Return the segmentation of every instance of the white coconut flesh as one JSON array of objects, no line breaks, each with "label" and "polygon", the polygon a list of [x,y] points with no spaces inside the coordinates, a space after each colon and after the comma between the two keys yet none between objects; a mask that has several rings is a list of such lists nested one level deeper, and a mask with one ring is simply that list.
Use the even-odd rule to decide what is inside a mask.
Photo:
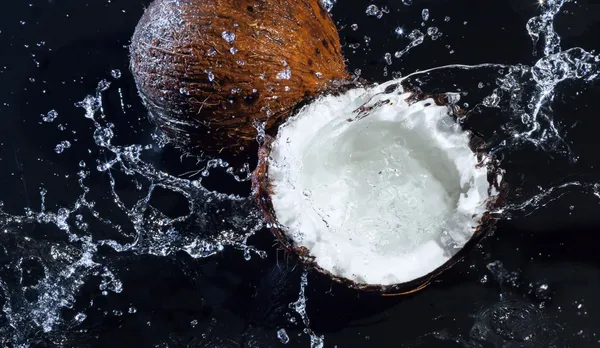
[{"label": "white coconut flesh", "polygon": [[[357,283],[387,285],[407,282],[426,275],[445,263],[472,237],[486,208],[486,202],[490,197],[486,165],[481,166],[469,145],[469,135],[451,118],[449,107],[436,105],[432,98],[410,104],[406,100],[411,94],[400,89],[393,93],[382,93],[392,82],[368,89],[358,88],[341,95],[323,97],[302,109],[281,126],[269,156],[268,174],[272,189],[271,201],[277,222],[295,245],[307,248],[318,266],[336,276],[352,280]],[[359,116],[356,111],[360,106],[373,108]]]}]

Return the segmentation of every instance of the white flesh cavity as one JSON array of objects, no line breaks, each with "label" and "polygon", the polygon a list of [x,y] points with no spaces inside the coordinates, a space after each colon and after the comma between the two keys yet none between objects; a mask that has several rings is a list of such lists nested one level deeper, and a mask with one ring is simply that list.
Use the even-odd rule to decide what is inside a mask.
[{"label": "white flesh cavity", "polygon": [[[399,89],[396,93],[376,95],[396,80],[370,89],[358,88],[339,96],[323,97],[307,106],[281,126],[270,153],[268,174],[273,188],[272,202],[277,221],[296,245],[307,247],[318,265],[325,270],[358,283],[387,285],[407,282],[428,274],[449,260],[472,236],[485,210],[485,202],[489,198],[486,166],[477,167],[477,158],[470,148],[468,135],[453,121],[446,106],[437,106],[431,98],[409,105],[405,100],[410,94]],[[364,104],[369,105],[389,99],[389,103],[369,111],[366,117],[350,122],[349,118],[356,118],[355,110]]]}]

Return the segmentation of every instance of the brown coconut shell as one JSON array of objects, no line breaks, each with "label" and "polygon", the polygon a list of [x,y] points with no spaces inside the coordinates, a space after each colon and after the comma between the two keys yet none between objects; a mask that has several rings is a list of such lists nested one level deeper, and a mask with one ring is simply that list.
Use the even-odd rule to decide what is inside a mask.
[{"label": "brown coconut shell", "polygon": [[178,145],[210,151],[227,151],[237,153],[257,138],[257,127],[264,123],[266,129],[288,116],[293,107],[305,98],[312,96],[328,88],[332,81],[341,80],[347,77],[337,29],[329,14],[319,0],[155,0],[145,11],[135,30],[130,47],[130,66],[141,98],[148,110],[150,119]]},{"label": "brown coconut shell", "polygon": [[[503,172],[496,158],[486,153],[482,146],[482,139],[469,132],[471,149],[481,160],[488,156],[488,184],[499,191],[498,195],[488,200],[488,212],[484,213],[473,235],[460,251],[442,265],[428,274],[408,282],[388,285],[358,283],[349,279],[337,276],[322,268],[318,265],[308,249],[297,245],[288,236],[284,227],[278,223],[272,204],[273,185],[269,177],[269,156],[274,138],[268,136],[259,150],[259,162],[252,176],[253,197],[271,227],[271,231],[278,240],[285,252],[296,259],[307,268],[325,275],[337,282],[356,290],[379,293],[384,296],[406,295],[419,291],[425,288],[444,272],[466,257],[475,246],[486,236],[492,234],[499,216],[489,212],[496,210],[504,205],[508,187],[506,183],[497,181],[498,175]],[[452,106],[454,118],[464,113],[460,108],[450,105],[448,96],[444,94],[427,95],[417,88],[404,86],[404,90],[411,91],[412,95],[406,100],[411,104],[431,97],[435,104],[441,106]],[[396,88],[389,88],[383,93],[394,93]],[[360,108],[356,111],[364,111]]]}]

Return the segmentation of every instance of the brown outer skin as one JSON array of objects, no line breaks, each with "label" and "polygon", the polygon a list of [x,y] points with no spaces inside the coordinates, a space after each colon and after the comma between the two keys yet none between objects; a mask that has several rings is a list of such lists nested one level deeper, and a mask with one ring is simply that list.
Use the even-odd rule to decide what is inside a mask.
[{"label": "brown outer skin", "polygon": [[[200,148],[207,151],[237,153],[256,139],[257,131],[254,125],[257,121],[266,123],[266,130],[288,116],[293,107],[304,99],[327,89],[333,81],[347,79],[347,74],[336,27],[328,12],[318,0],[155,0],[148,7],[137,25],[130,48],[130,66],[141,98],[148,110],[150,119],[179,146],[190,148]],[[277,78],[277,74],[286,68],[285,63],[292,73],[289,80]],[[223,37],[223,31],[234,32],[235,38],[230,45]],[[213,82],[209,80],[209,70],[214,76]],[[231,53],[230,48],[235,48],[237,52]]]},{"label": "brown outer skin", "polygon": [[[486,236],[493,233],[498,218],[489,212],[484,213],[473,235],[460,251],[438,268],[426,275],[408,282],[390,285],[368,284],[358,283],[346,278],[337,276],[322,268],[317,264],[307,248],[294,245],[293,241],[287,237],[284,229],[277,222],[270,197],[273,193],[272,186],[268,174],[268,159],[274,137],[268,137],[259,150],[259,162],[252,176],[252,187],[253,197],[265,216],[265,220],[272,225],[271,231],[279,241],[285,251],[289,254],[296,257],[307,269],[313,269],[350,288],[362,291],[379,293],[383,296],[393,296],[410,294],[424,289],[437,277],[467,256],[470,251]],[[488,182],[500,192],[494,199],[487,200],[488,210],[494,210],[504,205],[504,199],[508,191],[508,187],[505,182],[497,183],[497,175],[502,173],[495,158],[488,156],[480,146],[484,142],[470,132],[470,147],[481,161],[485,156],[490,157],[488,168]],[[405,89],[414,93],[406,100],[411,103],[429,98],[433,99],[436,104],[441,106],[448,105],[446,94],[425,95],[418,89],[405,86]],[[463,110],[454,110],[453,114],[457,116],[462,114]]]}]

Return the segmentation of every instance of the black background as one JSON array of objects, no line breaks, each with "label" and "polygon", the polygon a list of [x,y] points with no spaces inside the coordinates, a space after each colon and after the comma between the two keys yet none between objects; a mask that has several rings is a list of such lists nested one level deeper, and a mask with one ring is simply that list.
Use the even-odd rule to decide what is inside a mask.
[{"label": "black background", "polygon": [[[325,336],[325,347],[550,347],[594,347],[600,345],[600,275],[598,249],[599,204],[592,194],[566,190],[556,201],[545,201],[538,209],[504,219],[495,235],[487,239],[467,260],[445,274],[440,281],[420,293],[400,298],[386,298],[354,293],[314,275],[309,276],[308,309],[312,330]],[[72,105],[94,91],[101,79],[111,80],[106,113],[119,129],[117,141],[125,143],[148,142],[153,128],[147,124],[128,66],[127,44],[148,0],[82,1],[8,1],[0,12],[0,195],[7,213],[22,214],[24,207],[39,208],[39,187],[48,189],[47,208],[69,205],[81,193],[73,177],[80,160],[101,157],[103,153],[89,153],[92,127],[80,121],[82,111]],[[36,346],[97,347],[258,347],[283,346],[276,337],[277,328],[286,328],[291,340],[288,347],[309,347],[308,335],[302,333],[303,326],[287,322],[288,303],[297,299],[300,271],[290,262],[278,262],[271,237],[263,230],[254,242],[269,252],[270,258],[244,261],[241,252],[229,249],[215,257],[196,261],[182,252],[170,257],[108,255],[123,284],[123,293],[101,296],[94,281],[82,287],[74,308],[61,311],[66,322],[81,310],[89,317],[78,326],[62,325],[51,332],[31,331],[28,341]],[[388,6],[391,12],[378,19],[364,14],[370,0],[339,0],[331,12],[339,28],[350,72],[360,68],[363,78],[379,82],[388,80],[393,72],[407,73],[453,63],[467,64],[492,63],[532,65],[537,59],[524,24],[539,11],[535,1],[507,0],[418,1],[407,7],[399,1],[376,0],[377,6]],[[549,185],[573,179],[598,182],[598,85],[568,82],[559,86],[553,112],[578,160],[571,161],[563,154],[523,146],[507,153],[504,160],[516,201],[521,201]],[[566,5],[556,21],[563,48],[579,46],[589,50],[598,49],[600,33],[600,3],[582,0]],[[384,76],[384,53],[403,49],[410,40],[393,34],[396,26],[424,31],[433,24],[444,34],[439,40],[427,40],[388,67],[388,76]],[[30,225],[19,227],[21,233],[41,242],[57,232],[46,226]],[[176,153],[166,150],[152,159],[159,165],[180,170]],[[178,197],[165,192],[157,204],[172,212],[186,207]],[[107,197],[105,177],[89,184],[100,200]],[[228,191],[248,192],[247,183],[232,188],[212,177],[210,185]],[[35,251],[35,244],[11,243],[1,240],[7,249],[21,247],[24,254]],[[52,123],[42,123],[40,115],[56,109],[60,118]],[[54,147],[64,139],[74,144],[63,154],[55,154]],[[425,27],[421,27],[421,10],[428,7],[431,16]],[[113,68],[122,71],[121,79],[110,78]],[[500,260],[500,270],[485,265]],[[120,88],[125,105],[122,109],[117,92]],[[3,345],[13,344],[10,337],[4,337]],[[58,123],[67,126],[64,132],[57,128]],[[138,312],[126,313],[132,305]],[[361,43],[356,50],[347,45]],[[498,319],[507,312],[509,320]],[[363,36],[372,38],[367,46]],[[491,127],[500,123],[490,119]],[[111,315],[116,310],[126,314]]]}]

